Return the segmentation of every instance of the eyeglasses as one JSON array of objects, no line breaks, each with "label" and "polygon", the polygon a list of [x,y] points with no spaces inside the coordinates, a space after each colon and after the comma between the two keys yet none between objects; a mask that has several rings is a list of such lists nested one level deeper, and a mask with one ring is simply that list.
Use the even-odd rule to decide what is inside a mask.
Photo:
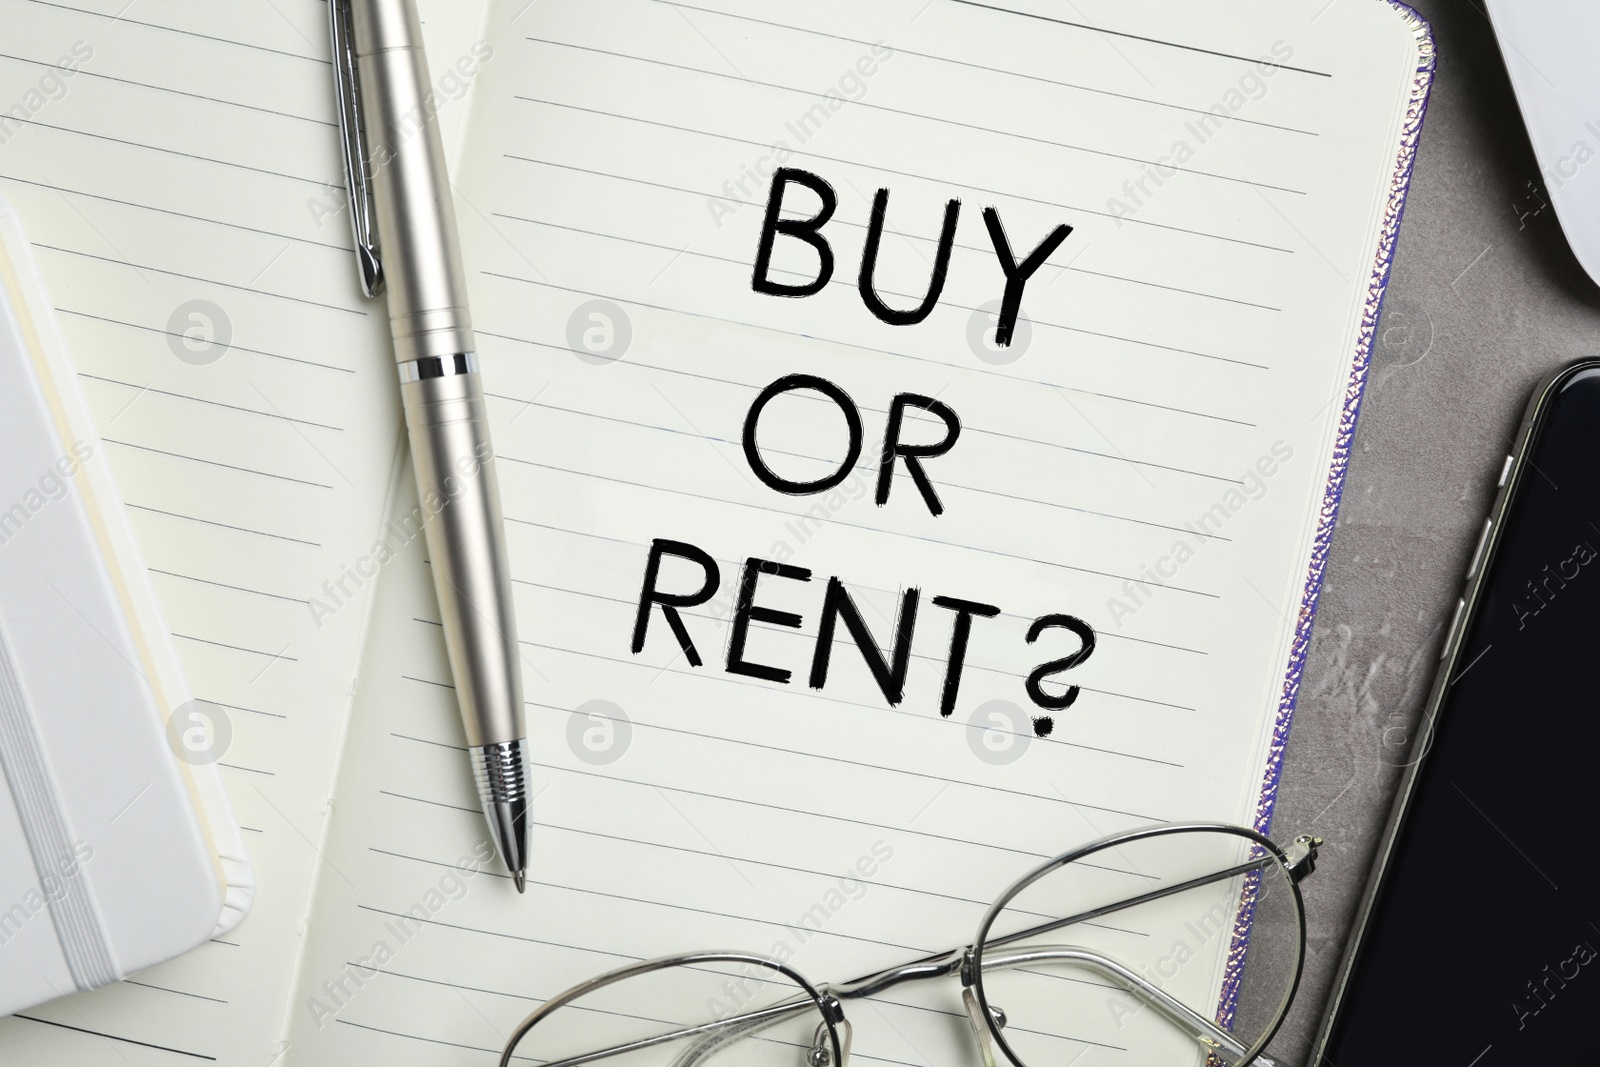
[{"label": "eyeglasses", "polygon": [[[862,1059],[895,1059],[869,1051],[846,1017],[844,1003],[877,997],[898,985],[958,976],[961,1010],[933,1009],[937,1015],[965,1017],[985,1067],[1055,1067],[1100,1047],[1126,1052],[1139,1064],[1273,1064],[1261,1053],[1277,1031],[1297,989],[1304,956],[1305,922],[1299,882],[1313,871],[1320,838],[1297,836],[1286,851],[1252,829],[1217,824],[1161,825],[1115,836],[1048,860],[1017,880],[987,909],[971,944],[837,984],[814,985],[781,959],[746,952],[697,952],[645,961],[599,975],[547,1001],[518,1025],[501,1054],[500,1067],[525,1058],[548,1067],[574,1067],[606,1060],[611,1067],[773,1067],[847,1067],[853,1043]],[[904,1036],[891,1026],[879,1047]]]}]

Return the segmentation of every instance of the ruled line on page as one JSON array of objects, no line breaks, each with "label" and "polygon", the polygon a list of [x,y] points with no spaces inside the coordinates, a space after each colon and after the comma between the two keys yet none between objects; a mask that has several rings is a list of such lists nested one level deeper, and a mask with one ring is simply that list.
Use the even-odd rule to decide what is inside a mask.
[{"label": "ruled line on page", "polygon": [[213,527],[296,544],[313,548],[322,547],[319,543],[288,535],[209,519],[161,508],[129,502],[125,502],[125,506],[146,512]]},{"label": "ruled line on page", "polygon": [[[968,423],[962,426],[962,433],[996,438],[1010,443],[1061,451],[1131,467],[1155,470],[1238,486],[1243,484],[1242,479],[1161,463],[1154,460],[1134,459],[1121,452],[1109,453],[1060,442],[1026,436]],[[524,410],[533,407],[587,419],[592,419],[654,432],[670,433],[676,436],[691,437],[710,442],[731,445],[735,442],[701,433],[651,425],[618,417],[612,417],[585,410],[521,400]],[[881,415],[887,412],[869,404],[859,404],[857,410]],[[1196,533],[1188,528],[1146,521],[1145,525],[1162,526],[1182,532]],[[1218,534],[1196,534],[1203,540],[1217,540],[1225,542],[1229,539]],[[799,394],[808,402],[827,404],[828,400]],[[799,453],[763,448],[775,454],[788,454],[800,457]],[[652,365],[624,362],[623,366],[634,366],[655,369]],[[875,473],[877,468],[863,464],[858,469]],[[833,470],[833,462],[819,457],[802,457],[828,463]],[[694,375],[705,380],[728,381],[704,375]],[[756,391],[762,387],[729,382]],[[1049,502],[1020,497],[1016,499],[1034,503]],[[565,347],[547,343],[540,346],[555,349]],[[971,486],[961,486],[975,492],[988,492]],[[518,402],[514,398],[504,397],[513,402]],[[540,342],[523,341],[532,345]],[[827,340],[822,338],[810,338],[814,340]],[[524,339],[505,337],[510,340]],[[1121,518],[1125,516],[1107,516]]]},{"label": "ruled line on page", "polygon": [[285,713],[276,712],[227,703],[217,700],[201,697],[206,703],[215,704],[226,709],[240,711],[249,714],[281,720],[285,720],[289,717]]},{"label": "ruled line on page", "polygon": [[203,638],[191,635],[173,631],[172,636],[180,639],[266,658],[277,661],[298,662],[298,657],[288,655],[282,651],[274,652],[242,646],[207,638]]},{"label": "ruled line on page", "polygon": [[130,140],[92,131],[48,123],[33,117],[25,118],[15,117],[8,114],[7,120],[38,128],[180,158],[287,180],[320,188],[326,187],[325,181],[254,166],[234,161],[223,160],[139,141]]},{"label": "ruled line on page", "polygon": [[[905,118],[911,118],[995,136],[1012,138],[1042,145],[1145,165],[1157,165],[1154,160],[1004,130],[991,126],[984,126],[846,97],[845,105],[878,110]],[[757,86],[801,95],[820,100],[826,99],[825,93],[672,62],[654,58],[550,39],[527,36],[525,40],[533,43],[579,50],[623,60],[647,64],[714,78],[738,81],[748,86]],[[1306,195],[1306,191],[1255,180],[1170,164],[1163,168],[1206,178],[1301,196]]]},{"label": "ruled line on page", "polygon": [[[1315,131],[1264,122],[1233,114],[1218,115],[1212,110],[1142,97],[1078,83],[1062,81],[1020,71],[1006,69],[913,50],[896,45],[895,54],[912,56],[944,64],[1071,89],[1198,115],[1212,115],[1229,122],[1309,136],[1321,136]],[[869,48],[876,42],[826,32],[812,28],[777,22],[736,13],[669,0],[652,0],[673,9],[687,10],[833,40]]]},{"label": "ruled line on page", "polygon": [[[827,762],[834,758],[735,737],[635,719],[633,725],[661,732],[799,756],[807,756]],[[1151,756],[1086,744],[1052,736],[1041,738],[1012,731],[1001,731],[1016,737],[1027,737],[1044,745],[1057,746],[1181,770],[1184,764]],[[822,694],[813,694],[819,699],[825,699],[836,705],[876,712],[885,712],[937,723],[950,728],[968,729],[966,724],[942,717],[937,719],[901,708],[889,708]],[[576,713],[577,708],[561,708],[526,700],[527,705],[562,714]],[[995,673],[1015,674],[992,668],[981,668],[969,662],[966,669],[986,669]],[[937,657],[917,656],[925,661],[944,662]],[[837,639],[835,644],[847,646],[847,642]]]},{"label": "ruled line on page", "polygon": [[[536,1004],[546,1003],[545,998],[462,984],[443,979],[430,978],[377,967],[370,970],[386,977],[412,981],[460,991],[476,992]],[[909,1011],[926,1013],[953,1019],[967,1018],[963,1012],[910,1003],[879,994],[864,999],[878,1006],[886,1005]],[[852,1063],[858,1057],[864,1061],[892,1064],[898,1067],[926,1067],[923,1063],[886,1058],[852,1051]],[[1116,1046],[1080,1038],[1067,1037],[1062,1039],[1096,1047],[1125,1051]],[[615,954],[598,953],[624,960],[635,959]],[[393,1036],[410,1036],[397,1031],[383,1030]],[[518,1055],[514,1059],[533,1059]]]},{"label": "ruled line on page", "polygon": [[[1183,534],[1194,534],[1194,530],[1181,526],[1080,507],[1074,505],[941,479],[939,489],[952,489],[1027,505],[1033,505]],[[537,401],[522,401],[499,394],[485,393],[493,398],[537,409],[607,422],[655,433],[663,433],[729,447],[739,446],[740,442],[679,428],[659,425]],[[1075,452],[1097,458],[1149,466],[1185,474],[1197,473],[1093,451],[1036,440],[1023,442]],[[841,469],[834,461],[823,457],[763,445],[763,454],[780,455],[828,464],[828,470]],[[874,464],[859,463],[847,469],[876,479],[879,468]],[[1219,534],[1203,534],[1201,540],[1226,543],[1233,539]],[[891,476],[904,485],[912,476],[897,469]],[[980,433],[986,432],[978,428],[962,427]],[[861,407],[876,414],[883,414],[869,407]]]},{"label": "ruled line on page", "polygon": [[[678,794],[725,803],[738,808],[755,808],[827,822],[895,833],[941,843],[960,845],[983,851],[1040,860],[1049,858],[1053,853],[1025,849],[979,840],[824,812],[811,807],[795,807],[688,788],[639,778],[618,776],[598,771],[532,761],[531,765],[547,771],[582,777],[603,779],[608,783]],[[464,753],[464,746],[422,738],[391,731],[392,737],[422,745]],[[443,684],[402,674],[402,679],[429,686],[438,686]]]},{"label": "ruled line on page", "polygon": [[[264,357],[314,369],[350,374],[355,373],[353,369],[336,365],[237,344],[229,341],[228,350]],[[110,317],[64,307],[56,307],[58,313],[152,334],[160,337],[182,341],[185,335],[172,333],[165,329],[126,321]]]},{"label": "ruled line on page", "polygon": [[[759,681],[726,674],[708,674],[695,670],[666,666],[579,649],[520,639],[519,644],[548,651],[647,670],[658,676],[669,675],[712,683],[761,688],[763,692],[805,699],[834,700],[823,695],[795,689],[775,690],[761,685]],[[1080,684],[1076,686],[1084,692],[1135,703],[1146,704],[1193,713],[1199,709],[1155,699]],[[1134,818],[1154,818],[1131,812],[1109,808],[1099,808],[1109,813],[1128,816]],[[937,775],[916,775],[942,781]],[[1020,793],[1022,795],[1040,798],[1040,794]],[[853,762],[840,758],[838,762],[849,763]],[[1068,800],[1069,805],[1079,803]]]},{"label": "ruled line on page", "polygon": [[[715,849],[701,849],[552,823],[542,819],[535,828],[539,834],[559,833],[631,846],[646,850],[715,861],[718,866],[724,864],[741,865],[776,872],[781,876],[799,875],[805,883],[815,879],[831,881],[837,878],[837,872],[775,862]],[[940,900],[973,909],[975,920],[992,904],[993,896],[970,897],[887,881],[874,876],[871,886],[914,898]],[[381,795],[447,809],[473,816],[473,825],[482,815],[481,811],[410,797],[390,791],[380,791]],[[1149,938],[1147,932],[1102,922],[1084,921],[1084,926],[1140,938]],[[370,852],[391,857],[443,866],[453,865],[369,845]],[[1099,864],[1087,864],[1095,869],[1151,883],[1155,876]],[[1014,914],[1043,919],[1054,917],[1051,913],[1015,906],[1008,910]],[[499,872],[487,872],[501,878],[509,877]],[[562,886],[577,892],[588,892],[571,886]]]},{"label": "ruled line on page", "polygon": [[281,300],[344,314],[366,317],[368,313],[366,309],[328,303],[294,295],[275,292],[207,277],[186,274],[141,263],[90,253],[85,251],[35,242],[34,247],[83,258],[95,260],[116,266],[122,266],[188,281],[194,281],[277,300]]},{"label": "ruled line on page", "polygon": [[[1142,407],[1255,429],[1259,429],[1259,424],[1227,416],[1151,402],[1146,400],[1044,381],[1034,383],[1077,394]],[[704,373],[685,368],[645,362],[635,357],[618,363],[620,367],[668,373],[681,377],[729,385],[759,393],[763,385]],[[537,347],[569,354],[571,349],[564,343],[555,343],[476,328],[474,334],[509,342]],[[828,344],[890,356],[907,355],[897,351],[860,345],[831,339],[815,338]],[[487,394],[521,404],[532,403],[521,398],[498,394]],[[1010,381],[1031,381],[1027,379],[1006,376]]]},{"label": "ruled line on page", "polygon": [[[544,999],[522,994],[465,985],[441,979],[434,979],[375,967],[376,972],[389,977],[444,987],[476,992],[539,1004],[545,1003]],[[926,1013],[952,1019],[966,1019],[965,1012],[912,1003],[892,998],[884,994],[878,994],[864,999],[878,1005],[886,1005],[909,1011]],[[1121,1047],[1080,1038],[1065,1038],[1078,1043],[1121,1051]],[[907,1061],[888,1060],[878,1056],[862,1055],[864,1060],[899,1064]],[[905,1067],[927,1067],[921,1063],[914,1063]],[[618,959],[632,959],[619,954]]]},{"label": "ruled line on page", "polygon": [[1283,70],[1329,79],[1333,77],[1331,73],[1293,66],[1205,48],[1198,46],[1099,27],[1088,23],[1071,21],[973,0],[942,0],[947,2],[1007,15],[1043,21],[1057,25],[1212,56],[1252,65],[1265,64]]},{"label": "ruled line on page", "polygon": [[194,582],[217,588],[308,606],[309,602],[308,598],[300,598],[213,580],[194,575],[171,571],[153,567],[146,567],[149,572]]},{"label": "ruled line on page", "polygon": [[[907,177],[945,186],[1009,198],[1101,218],[1119,219],[1124,223],[1288,255],[1296,254],[1293,249],[1242,238],[1196,230],[1133,216],[1119,216],[1103,210],[1048,201],[1018,193],[1002,191],[929,175],[892,168],[881,164],[830,156],[801,148],[794,151],[795,156],[832,162],[873,172]],[[518,95],[516,99],[520,101],[712,138],[767,149],[771,147],[769,143],[694,127],[683,126],[626,114],[541,98]]]},{"label": "ruled line on page", "polygon": [[[221,105],[288,119],[307,122],[330,128],[337,128],[337,123],[324,119],[271,109],[241,102],[125,78],[118,77],[84,68],[75,71],[73,77],[80,76]],[[56,69],[56,65],[42,60],[35,60],[0,52],[0,59],[46,69]]]},{"label": "ruled line on page", "polygon": [[[610,601],[621,604],[636,605],[636,601],[592,591],[573,589],[513,576],[512,583],[590,598]],[[1122,640],[1188,654],[1203,656],[1209,655],[1209,651],[1134,636],[1115,631],[1097,634],[1099,640]],[[644,544],[551,525],[508,519],[517,523],[579,537],[591,537],[639,548],[648,548]],[[1024,623],[1032,622],[1032,617],[1002,610],[996,617]],[[716,619],[711,615],[680,607],[679,613],[707,619]],[[720,564],[736,570],[743,562],[712,557]],[[890,595],[892,591],[872,586],[856,586],[884,595]]]},{"label": "ruled line on page", "polygon": [[335,250],[345,255],[353,255],[353,248],[348,244],[315,240],[306,236],[249,226],[241,223],[182,212],[169,208],[112,197],[62,185],[28,179],[15,174],[0,172],[0,180],[15,182],[55,192],[64,196],[75,196],[133,209],[207,224],[234,231],[259,235],[311,246]]},{"label": "ruled line on page", "polygon": [[[1078,809],[1086,809],[1119,816],[1148,823],[1161,821],[1154,816],[1131,812],[1074,801],[1058,794],[1054,796],[1011,789],[991,784],[963,780],[955,784],[984,792],[999,793],[1029,800],[1040,801],[1051,807],[1063,806]],[[841,763],[881,772],[892,777],[897,776],[945,783],[951,780],[936,774],[917,772],[904,769],[847,760],[839,757],[823,757],[789,749],[788,754],[801,758],[810,757],[821,761]],[[394,732],[395,737],[423,744],[463,751],[462,746],[431,740]],[[761,807],[768,807],[793,813],[804,813],[800,810],[771,804],[755,804]],[[735,804],[749,804],[755,801],[740,798],[721,797]],[[557,765],[549,765],[536,761],[531,761],[533,765],[550,769],[568,769]],[[599,775],[613,781],[637,781],[633,779],[605,775]],[[703,675],[689,675],[713,681],[720,681],[724,679]],[[959,840],[954,838],[942,837],[945,841]],[[807,696],[795,692],[794,696]],[[871,823],[860,823],[864,825],[875,825]],[[664,785],[658,788],[670,788]]]},{"label": "ruled line on page", "polygon": [[[546,226],[581,235],[610,240],[640,248],[649,248],[739,268],[741,276],[748,273],[750,265],[746,260],[709,252],[702,252],[649,241],[503,214],[495,216],[522,223]],[[1216,354],[1174,347],[1100,331],[1095,331],[1031,315],[1028,320],[1036,327],[1156,348],[1266,370],[1267,366]],[[933,302],[933,306],[974,313],[980,310],[977,306],[941,297]],[[826,283],[841,290],[856,290],[859,284],[855,279],[835,276]],[[918,294],[904,293],[880,286],[878,295],[899,297],[914,302],[920,298]],[[768,267],[770,275],[804,278],[799,272]],[[919,361],[949,366],[941,361],[924,357],[904,356]],[[987,258],[992,259],[992,251]]]},{"label": "ruled line on page", "polygon": [[[760,330],[785,336],[806,338],[934,365],[947,370],[962,371],[985,376],[993,375],[992,371],[957,363],[949,363],[928,357],[867,346],[816,335],[800,333],[768,324],[755,323],[648,302],[635,298],[578,289],[553,283],[543,279],[536,280],[486,269],[480,272],[483,276],[492,277],[585,296],[598,297],[649,309]],[[1040,323],[1069,332],[1180,355],[1194,356],[1202,359],[1263,371],[1272,369],[1265,364],[1075,327],[1046,323]],[[1032,382],[1022,376],[1006,375],[1012,381]],[[944,304],[970,311],[978,310],[960,305]],[[680,255],[688,254],[687,249],[677,250]],[[1033,384],[1054,385],[1043,381]]]},{"label": "ruled line on page", "polygon": [[[913,540],[941,547],[958,549],[1121,582],[1142,581],[1138,576],[1108,571],[981,545],[965,544],[907,531],[890,530],[863,523],[854,523],[835,516],[829,520],[831,524],[893,539]],[[683,489],[648,484],[614,475],[583,471],[516,457],[499,452],[495,459],[580,478],[608,482],[654,493],[668,494],[778,515],[791,519],[804,519],[804,512],[792,512],[777,506],[739,500]],[[1162,586],[1163,590],[1214,600],[1221,598],[1217,593],[1169,583]]]},{"label": "ruled line on page", "polygon": [[[769,695],[803,701],[821,701],[842,708],[851,704],[823,693],[791,688],[775,689],[762,685],[759,681],[725,674],[715,674],[611,656],[600,653],[519,639],[519,644],[559,653],[650,671],[658,675],[667,674],[715,686],[730,685],[760,689]],[[937,774],[848,759],[844,757],[771,746],[736,738],[707,735],[707,739],[764,749],[796,757],[936,782],[947,782],[947,778]],[[1063,796],[1052,796],[985,783],[962,782],[972,788],[1077,808],[1084,808],[1152,823],[1158,821],[1156,816],[1076,800]],[[1082,686],[1083,691],[1132,702],[1149,703],[1189,711],[1193,709],[1145,698]]]},{"label": "ruled line on page", "polygon": [[17,1013],[11,1017],[34,1023],[103,1039],[194,1059],[216,1062],[218,1057],[171,1046],[167,1046],[138,1040],[99,1030],[71,1025],[22,1013]]},{"label": "ruled line on page", "polygon": [[134,390],[267,418],[319,429],[343,433],[343,427],[290,416],[277,412],[270,412],[163,389],[156,388],[150,385],[142,386],[129,382],[79,370],[79,378],[111,384]]},{"label": "ruled line on page", "polygon": [[332,490],[331,485],[293,476],[260,470],[207,458],[158,448],[109,437],[101,437],[103,442],[129,448],[148,453],[202,464],[232,471],[323,490]]},{"label": "ruled line on page", "polygon": [[[642,957],[631,956],[503,931],[453,924],[433,918],[425,919],[418,918],[417,921],[466,933],[473,933],[504,940],[511,940],[570,950],[589,955],[597,955],[636,961]],[[405,913],[391,911],[368,904],[358,904],[357,909],[396,918],[406,918]],[[405,856],[370,848],[367,851],[394,858],[411,859]],[[440,862],[439,866],[452,866]]]},{"label": "ruled line on page", "polygon": [[[584,290],[535,279],[485,269],[478,272],[483,276],[589,297],[597,297],[648,309],[704,320],[720,322],[782,335],[837,343],[825,338],[805,335],[776,326],[748,322],[645,301],[615,294]],[[1225,364],[1231,364],[1261,371],[1270,371],[1269,366],[1209,353],[1074,328],[1062,327],[1076,333],[1181,355],[1188,355]],[[913,356],[904,356],[911,359],[937,364],[945,369],[983,375],[989,372],[960,364],[949,364]],[[842,342],[836,342],[859,349],[863,346]]]},{"label": "ruled line on page", "polygon": [[[1054,744],[1182,769],[1183,764],[1150,756],[1075,742],[1051,734],[1049,738],[1037,738],[1041,743]],[[590,591],[570,589],[513,577],[512,582],[586,599],[595,599],[632,608],[636,607],[635,601]],[[1178,711],[1191,712],[1195,709],[1113,691],[1078,685],[1081,690],[1157,705]],[[1015,678],[1018,672],[1014,669],[986,665],[975,661],[969,656],[964,663],[964,670]],[[919,713],[860,702],[831,697],[838,703],[869,710],[889,712],[923,718]],[[720,625],[727,620],[711,614],[678,607],[678,615],[705,620]],[[774,637],[805,638],[814,643],[816,635],[803,629],[774,633]],[[944,664],[947,658],[913,651],[909,658],[928,663]],[[853,639],[836,634],[832,643],[834,648],[854,648]],[[1018,616],[1001,614],[1020,621],[1029,621]],[[432,620],[418,620],[434,625],[440,625]],[[873,590],[885,594],[892,592],[885,590]],[[1106,634],[1100,637],[1110,637],[1116,635]],[[953,720],[941,719],[945,723]]]},{"label": "ruled line on page", "polygon": [[206,1001],[223,1005],[228,1004],[227,1000],[196,993],[168,988],[131,978],[123,980],[127,984],[162,993]]},{"label": "ruled line on page", "polygon": [[325,65],[329,65],[329,60],[321,56],[311,56],[282,50],[250,42],[224,38],[178,27],[143,21],[125,16],[125,11],[114,15],[92,9],[73,6],[49,0],[29,0],[34,4],[98,18],[107,19],[114,23],[126,23],[162,32],[200,39],[206,41]]},{"label": "ruled line on page", "polygon": [[[646,186],[689,195],[697,200],[719,200],[746,208],[757,208],[760,203],[705,190],[692,189],[643,178],[635,178],[629,174],[617,174],[571,163],[563,163],[507,152],[503,157],[521,163],[531,163],[601,178],[611,178],[637,186]],[[1187,290],[1175,285],[1165,285],[1140,278],[1129,278],[1119,274],[1107,274],[1102,270],[1094,270],[1067,264],[1057,268],[1066,274],[1081,274],[1096,278],[1106,278],[1107,282],[1118,282],[1181,294],[1211,301],[1217,301],[1272,312],[1282,312],[1283,308],[1214,293],[1203,293],[1199,290]],[[496,211],[492,218],[504,219],[562,230],[570,230],[576,234],[588,234],[594,237],[610,237],[614,240],[633,240],[613,234],[604,234],[598,230],[588,230],[573,226],[563,226],[562,222],[553,222],[548,219],[532,219]],[[938,245],[938,238],[885,226],[882,234],[928,245]],[[949,243],[954,250],[978,254],[987,258],[994,256],[994,250],[976,245],[964,245],[959,239]],[[849,219],[834,218],[829,220],[829,226],[844,226],[854,230],[867,230],[867,224]],[[650,245],[661,249],[662,245]]]},{"label": "ruled line on page", "polygon": [[[657,900],[532,880],[528,884],[590,898],[606,899],[704,915],[769,928],[787,929],[790,925],[785,921],[674,904]],[[601,949],[586,948],[521,936],[490,928],[465,926],[432,918],[424,919],[369,905],[358,905],[360,909],[394,918],[406,918],[424,924],[487,937],[507,939],[594,956],[632,961],[636,958]],[[831,929],[821,929],[811,936],[894,949],[912,958],[924,957],[939,950],[922,946],[891,942],[844,933]],[[877,1003],[953,1018],[964,1018],[963,1013],[910,1003],[887,997],[872,997]],[[393,859],[454,869],[452,864],[374,847],[368,851]],[[1063,1040],[1106,1048],[1120,1047],[1067,1034],[1047,1034]],[[1074,983],[1109,990],[1117,987],[1081,979],[1064,978]],[[1119,930],[1102,924],[1090,924],[1102,929]],[[874,886],[888,888],[884,883],[873,881]],[[496,878],[507,877],[491,871]],[[713,965],[711,973],[721,973]]]},{"label": "ruled line on page", "polygon": [[[1036,737],[1032,732],[992,731],[1037,741],[1041,744],[1057,746],[1181,770],[1185,764],[1148,755],[1068,740],[1063,736]],[[967,725],[946,717],[934,719],[925,714],[894,706],[890,707],[842,698],[835,695],[794,690],[793,694],[827,701],[834,705],[906,717],[922,723],[938,723],[948,728],[967,729]],[[720,741],[793,754],[802,754],[793,750],[723,735],[635,720],[634,725],[709,741]],[[817,634],[798,629],[773,632],[773,638],[801,641],[813,648]],[[1017,671],[980,664],[969,657],[962,669],[1015,678]],[[593,598],[630,606],[633,602],[598,594],[544,585],[539,587],[584,598]],[[1079,685],[1083,691],[1138,701],[1153,702],[1145,698]],[[720,623],[725,621],[709,614],[679,607],[678,614]],[[909,658],[927,663],[943,664],[946,658],[912,651]],[[830,644],[837,649],[855,648],[853,638],[836,634]],[[578,710],[524,700],[527,706],[565,713]],[[442,626],[437,620],[414,618],[415,622],[436,628]],[[694,672],[680,672],[686,677],[704,677]],[[573,651],[540,644],[540,647],[560,651]],[[1190,711],[1195,710],[1166,704],[1175,710]],[[539,585],[530,581],[517,584]],[[737,679],[742,684],[757,684]],[[721,680],[720,676],[705,676]]]},{"label": "ruled line on page", "polygon": [[[526,879],[529,886],[590,898],[615,901],[745,923],[765,928],[782,927],[783,923],[765,918],[671,902],[626,893],[579,887],[530,876]],[[911,954],[928,954],[929,949],[891,941],[844,933],[834,929],[823,929],[816,936],[902,951]],[[471,928],[431,918],[425,922],[465,932],[474,933],[489,937],[531,941],[537,940],[489,928]],[[371,852],[408,862],[455,869],[454,864],[382,849],[369,848]]]}]

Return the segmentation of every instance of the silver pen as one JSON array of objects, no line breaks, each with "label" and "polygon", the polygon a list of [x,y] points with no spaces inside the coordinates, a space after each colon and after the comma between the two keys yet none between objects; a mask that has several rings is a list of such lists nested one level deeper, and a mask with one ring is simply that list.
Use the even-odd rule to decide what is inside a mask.
[{"label": "silver pen", "polygon": [[370,298],[386,288],[394,352],[443,629],[476,783],[493,842],[520,892],[525,892],[529,809],[527,761],[520,662],[500,501],[452,201],[420,26],[413,0],[332,0],[330,7],[337,98],[355,243],[363,289]]}]

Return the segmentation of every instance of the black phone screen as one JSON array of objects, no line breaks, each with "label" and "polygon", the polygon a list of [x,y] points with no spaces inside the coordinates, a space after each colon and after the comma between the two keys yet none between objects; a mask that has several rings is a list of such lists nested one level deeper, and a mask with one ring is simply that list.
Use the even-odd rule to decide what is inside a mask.
[{"label": "black phone screen", "polygon": [[1467,627],[1405,817],[1337,1018],[1322,1059],[1335,1067],[1430,1064],[1481,1067],[1539,1063],[1600,1064],[1600,843],[1594,830],[1600,809],[1600,367],[1586,364],[1568,373],[1535,430],[1502,522],[1502,539],[1483,578],[1483,593]]}]

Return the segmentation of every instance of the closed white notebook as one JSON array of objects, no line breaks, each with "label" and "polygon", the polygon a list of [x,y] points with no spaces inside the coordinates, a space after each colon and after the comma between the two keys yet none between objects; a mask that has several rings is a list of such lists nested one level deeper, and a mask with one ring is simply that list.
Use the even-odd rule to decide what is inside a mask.
[{"label": "closed white notebook", "polygon": [[191,701],[107,471],[103,445],[88,420],[16,216],[0,201],[0,455],[0,696],[0,1015],[117,980],[184,951],[239,922],[250,900],[252,875],[236,823],[206,753],[206,725]]},{"label": "closed white notebook", "polygon": [[[230,949],[194,953],[149,992],[105,991],[0,1027],[0,1053],[120,1067],[200,1058],[231,1065],[486,1064],[523,1013],[571,983],[629,959],[710,946],[780,954],[822,982],[965,942],[988,898],[1037,859],[1114,831],[1169,818],[1267,824],[1431,69],[1431,40],[1414,14],[1385,0],[1179,0],[979,3],[503,0],[481,28],[428,23],[441,114],[459,138],[456,191],[505,499],[538,788],[529,895],[518,898],[486,852],[405,470],[387,484],[395,405],[381,306],[360,301],[345,233],[321,4],[173,3],[117,18],[121,0],[15,7],[32,68],[0,68],[18,91],[81,38],[95,49],[63,99],[40,108],[0,155],[0,174],[50,225],[46,269],[64,281],[70,328],[100,355],[128,347],[128,369],[104,356],[93,388],[97,417],[112,420],[147,380],[164,392],[135,402],[119,455],[148,504],[234,530],[171,569],[236,591],[163,580],[163,607],[212,644],[182,647],[213,689],[277,719],[241,718],[227,781],[263,835],[265,900]],[[771,490],[741,447],[742,422],[762,389],[796,372],[828,379],[851,396],[864,425],[862,454],[837,491],[798,499]],[[802,168],[833,188],[833,284],[787,300],[751,288],[776,167]],[[971,1063],[943,989],[872,1001],[886,1022],[858,1034],[857,1062]],[[938,399],[961,415],[959,445],[927,463],[939,514],[902,466],[879,508],[875,459],[899,393]],[[836,632],[828,677],[812,685],[823,593],[837,576],[887,656],[907,589],[923,594],[900,701],[890,701],[860,642]],[[658,538],[698,547],[720,568],[717,596],[683,611],[691,657],[658,610],[633,642],[648,553]],[[843,420],[818,405],[774,403],[761,439],[775,471],[803,481],[840,462]],[[890,190],[876,289],[891,308],[916,307],[927,288],[948,201],[962,203],[944,289],[924,322],[893,327],[869,310],[856,285],[878,190]],[[1000,351],[990,337],[1005,282],[983,210],[995,208],[1019,259],[1059,224],[1073,229],[1026,286],[1017,341]],[[164,356],[167,309],[197,298],[229,309],[234,347],[203,371]],[[1070,708],[1040,707],[1024,680],[1076,646],[1059,630],[1030,647],[1030,620],[1073,613],[1098,633],[1095,655],[1043,685],[1082,687]],[[799,628],[755,623],[736,657],[730,631],[742,566],[752,556],[810,571],[811,581],[763,576],[758,603],[802,617]],[[975,628],[951,716],[941,715],[952,620],[935,595],[999,606]],[[816,276],[814,245],[781,236],[767,277],[792,284]],[[252,569],[252,535],[298,538],[271,569]],[[1102,1038],[1094,1020],[1063,1018],[1054,1034],[1069,1048]],[[840,876],[870,860],[870,885],[836,909]],[[173,475],[201,464],[219,490],[202,500]],[[195,530],[151,519],[151,552]],[[662,583],[686,591],[703,572],[677,558]],[[819,203],[796,185],[784,217],[812,216]],[[1217,956],[1191,978],[1214,983],[1227,961]]]}]

